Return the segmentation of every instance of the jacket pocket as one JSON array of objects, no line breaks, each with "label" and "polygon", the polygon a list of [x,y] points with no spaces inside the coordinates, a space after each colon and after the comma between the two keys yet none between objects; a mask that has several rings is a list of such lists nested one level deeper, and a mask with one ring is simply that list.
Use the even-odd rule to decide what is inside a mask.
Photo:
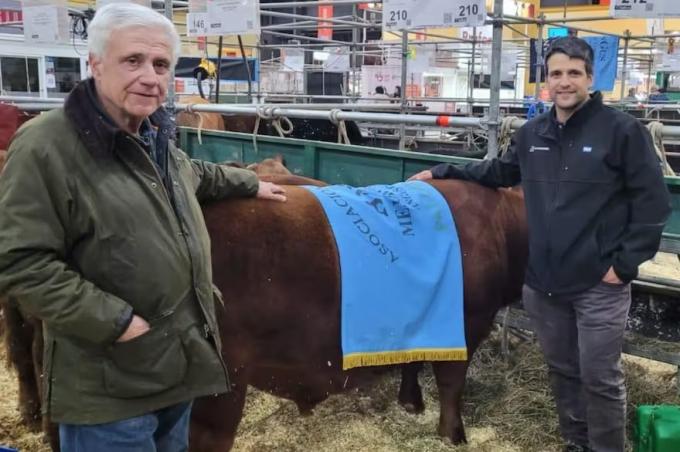
[{"label": "jacket pocket", "polygon": [[104,381],[106,390],[110,395],[120,398],[131,398],[149,396],[159,393],[174,387],[182,382],[187,371],[187,360],[180,337],[170,330],[162,326],[152,327],[148,332],[129,341],[115,344],[111,347],[109,357],[104,364]]}]

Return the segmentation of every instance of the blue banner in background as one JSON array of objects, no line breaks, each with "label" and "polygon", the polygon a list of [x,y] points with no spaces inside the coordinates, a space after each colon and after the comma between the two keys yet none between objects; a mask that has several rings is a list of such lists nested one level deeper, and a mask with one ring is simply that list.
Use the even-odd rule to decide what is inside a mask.
[{"label": "blue banner in background", "polygon": [[569,32],[569,29],[562,27],[549,27],[548,30],[548,38],[564,37],[568,36]]},{"label": "blue banner in background", "polygon": [[619,40],[617,37],[609,36],[599,36],[597,37],[587,37],[583,38],[591,47],[594,52],[594,59],[593,63],[594,79],[592,91],[613,91],[617,72],[617,64]]}]

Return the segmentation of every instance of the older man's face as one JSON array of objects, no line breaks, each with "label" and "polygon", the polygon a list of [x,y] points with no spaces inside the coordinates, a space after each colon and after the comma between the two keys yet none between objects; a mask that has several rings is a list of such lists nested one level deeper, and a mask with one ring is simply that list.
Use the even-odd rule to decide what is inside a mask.
[{"label": "older man's face", "polygon": [[173,60],[172,47],[165,33],[160,28],[145,28],[133,27],[113,31],[103,57],[90,56],[90,67],[95,80],[99,97],[106,111],[111,115],[113,120],[125,129],[133,128],[135,133],[142,120],[152,114],[165,101]]}]

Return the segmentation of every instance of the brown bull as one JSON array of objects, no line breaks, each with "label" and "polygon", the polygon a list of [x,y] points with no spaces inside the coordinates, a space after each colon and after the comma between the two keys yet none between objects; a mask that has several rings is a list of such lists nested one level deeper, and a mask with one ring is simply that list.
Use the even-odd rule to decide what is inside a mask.
[{"label": "brown bull", "polygon": [[[338,126],[326,119],[318,119],[288,118],[290,125],[286,122],[281,125],[282,130],[287,137],[317,141],[334,142],[338,142]],[[227,131],[246,133],[253,133],[257,124],[257,134],[261,135],[276,136],[280,135],[271,119],[262,119],[258,122],[256,117],[251,115],[237,114],[223,114],[225,129]],[[355,121],[345,121],[345,128],[350,144],[357,145],[361,145],[364,141],[359,128]]]},{"label": "brown bull", "polygon": [[[294,401],[302,413],[307,413],[330,394],[343,391],[375,376],[373,369],[341,370],[340,330],[339,265],[335,244],[324,213],[315,198],[306,189],[287,187],[288,203],[265,203],[255,200],[233,200],[205,206],[204,213],[212,239],[215,282],[224,294],[227,306],[220,320],[225,359],[229,367],[233,392],[216,397],[197,400],[192,416],[191,451],[222,452],[231,448],[241,417],[248,385]],[[521,195],[505,190],[495,191],[460,181],[440,181],[433,184],[444,194],[455,216],[463,255],[466,342],[468,349],[468,361],[432,363],[440,394],[440,419],[438,433],[456,443],[466,441],[461,415],[461,399],[468,365],[481,341],[488,335],[495,315],[500,308],[519,298],[527,252],[527,232]],[[399,402],[411,411],[420,412],[424,407],[417,377],[421,362],[403,366]],[[13,345],[24,349],[24,373],[27,377],[39,375],[39,368],[33,369],[29,356],[39,365],[39,356],[29,343]],[[266,176],[278,184],[290,177],[292,184],[324,185],[318,181],[299,176]],[[20,340],[22,331],[18,327],[27,323],[15,319],[14,337]],[[53,426],[50,439],[55,451],[59,449]],[[37,383],[34,379],[30,388],[38,404]]]},{"label": "brown bull", "polygon": [[[26,319],[21,314],[16,305],[9,305],[9,301],[4,297],[0,297],[0,336],[4,336],[7,355],[8,366],[14,366],[19,380],[19,408],[22,421],[34,429],[40,428],[41,422],[40,408],[41,404],[39,387],[42,370],[42,332],[40,322],[34,319]],[[2,173],[7,157],[6,149],[17,129],[33,116],[19,110],[16,106],[0,103],[0,174]]]},{"label": "brown bull", "polygon": [[[220,320],[225,359],[229,367],[232,389],[228,394],[196,401],[191,426],[191,449],[197,451],[226,451],[231,448],[241,417],[248,385],[294,401],[304,414],[329,395],[357,385],[374,374],[372,369],[342,370],[340,338],[340,288],[338,255],[330,228],[320,205],[308,191],[297,187],[287,187],[288,203],[263,205],[255,200],[234,200],[205,206],[204,213],[211,236],[215,282],[225,295],[226,305]],[[488,334],[497,310],[520,297],[527,252],[527,234],[523,203],[520,194],[504,190],[495,191],[460,181],[438,181],[433,184],[443,193],[455,216],[463,255],[465,331],[469,357],[468,361],[434,362],[433,367],[439,391],[441,412],[438,433],[456,443],[466,441],[461,415],[461,400],[468,364],[480,343]],[[399,402],[420,411],[423,404],[417,377],[418,363],[405,367]]]},{"label": "brown bull", "polygon": [[[178,126],[191,127],[206,130],[225,130],[225,125],[222,115],[218,113],[198,112],[188,112],[182,111],[176,113],[176,125]],[[182,97],[180,102],[184,104],[208,104],[211,102],[198,96],[190,96],[188,97]]]}]

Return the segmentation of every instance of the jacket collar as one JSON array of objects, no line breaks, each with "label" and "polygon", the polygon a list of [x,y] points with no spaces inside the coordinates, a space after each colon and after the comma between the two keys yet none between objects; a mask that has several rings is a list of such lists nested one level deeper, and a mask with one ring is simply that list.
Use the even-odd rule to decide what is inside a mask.
[{"label": "jacket collar", "polygon": [[[603,107],[603,103],[602,96],[600,91],[595,91],[590,96],[589,100],[566,121],[564,127],[569,129],[583,125],[588,119],[592,118],[593,114],[598,111]],[[558,135],[557,131],[560,125],[557,120],[555,106],[553,105],[549,112],[544,116],[544,120],[537,126],[537,132],[544,137],[549,138],[556,139]]]},{"label": "jacket collar", "polygon": [[[80,138],[88,150],[95,155],[104,156],[113,152],[119,139],[129,133],[117,126],[114,122],[106,113],[100,103],[95,86],[94,79],[88,78],[78,83],[66,99],[64,107],[65,114],[73,124]],[[164,108],[160,107],[149,118],[150,122],[158,128],[157,144],[167,149],[167,143],[174,134],[174,127],[172,119]]]}]

